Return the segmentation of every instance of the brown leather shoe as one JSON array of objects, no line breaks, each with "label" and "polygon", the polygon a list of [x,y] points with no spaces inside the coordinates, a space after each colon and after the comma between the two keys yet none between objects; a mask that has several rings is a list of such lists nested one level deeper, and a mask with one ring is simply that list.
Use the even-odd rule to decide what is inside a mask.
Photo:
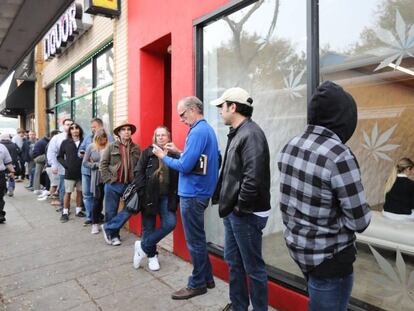
[{"label": "brown leather shoe", "polygon": [[208,289],[212,289],[215,288],[215,284],[214,280],[210,282],[208,282],[207,281],[206,286]]},{"label": "brown leather shoe", "polygon": [[194,288],[196,289],[190,288],[183,288],[173,293],[172,294],[172,299],[177,300],[182,300],[191,298],[196,296],[205,294],[207,292],[207,288],[205,287],[201,288]]}]

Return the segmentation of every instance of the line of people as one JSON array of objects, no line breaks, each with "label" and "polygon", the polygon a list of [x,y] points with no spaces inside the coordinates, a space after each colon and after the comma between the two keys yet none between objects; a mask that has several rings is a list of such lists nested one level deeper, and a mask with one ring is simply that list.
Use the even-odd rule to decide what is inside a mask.
[{"label": "line of people", "polygon": [[[69,119],[63,121],[64,132],[53,136],[47,146],[46,156],[52,175],[50,184],[59,189],[61,222],[69,221],[71,194],[76,191],[76,216],[86,217],[85,224],[92,224],[91,233],[96,234],[101,230],[106,243],[113,246],[121,245],[120,230],[132,214],[125,208],[119,211],[120,200],[129,183],[135,183],[139,195],[143,222],[143,236],[134,244],[133,267],[137,269],[143,266],[143,260],[148,257],[148,269],[155,271],[161,269],[156,245],[176,227],[176,210],[178,201],[187,246],[190,254],[193,270],[186,285],[172,294],[172,299],[187,299],[203,294],[215,287],[204,228],[204,213],[211,200],[218,205],[218,212],[224,223],[224,258],[229,267],[229,303],[223,310],[247,310],[251,303],[255,311],[268,310],[268,282],[265,262],[262,255],[262,237],[270,212],[270,157],[268,144],[264,131],[252,120],[253,100],[246,90],[236,87],[227,90],[213,103],[229,130],[226,148],[222,157],[219,150],[216,134],[203,115],[203,103],[195,96],[182,98],[177,105],[177,113],[180,120],[190,128],[182,151],[172,142],[169,130],[163,126],[155,128],[152,144],[143,150],[130,137],[137,131],[134,124],[123,122],[113,129],[114,139],[104,130],[101,119],[93,119],[91,123],[92,133],[84,138],[81,127]],[[310,310],[346,310],[353,283],[353,264],[356,255],[355,232],[362,232],[370,222],[370,211],[364,193],[357,161],[345,142],[353,135],[357,120],[356,105],[352,97],[339,86],[329,81],[319,86],[310,102],[310,123],[303,134],[292,139],[282,150],[277,160],[280,173],[280,200],[285,240],[291,255],[302,270],[308,285]],[[102,206],[105,210],[104,223],[100,226]],[[156,215],[161,217],[160,227],[156,227]],[[4,165],[10,164],[5,157]]]}]

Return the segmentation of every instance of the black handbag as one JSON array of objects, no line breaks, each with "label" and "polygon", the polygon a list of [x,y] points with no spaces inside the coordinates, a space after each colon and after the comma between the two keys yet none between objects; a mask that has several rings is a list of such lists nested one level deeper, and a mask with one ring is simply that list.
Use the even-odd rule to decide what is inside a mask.
[{"label": "black handbag", "polygon": [[138,192],[136,188],[135,183],[132,183],[127,186],[122,196],[122,198],[125,203],[125,207],[129,213],[134,214],[138,214],[141,210],[141,205],[140,205]]}]

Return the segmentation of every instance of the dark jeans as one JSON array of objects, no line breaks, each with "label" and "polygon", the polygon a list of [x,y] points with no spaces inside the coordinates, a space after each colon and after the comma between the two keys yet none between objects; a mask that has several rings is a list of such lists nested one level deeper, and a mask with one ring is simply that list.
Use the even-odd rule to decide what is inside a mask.
[{"label": "dark jeans", "polygon": [[6,176],[4,171],[0,171],[0,219],[4,220],[6,213],[4,210],[5,203],[4,198],[4,197],[6,190]]},{"label": "dark jeans", "polygon": [[353,273],[345,277],[327,278],[317,278],[310,275],[304,275],[307,279],[309,298],[309,311],[346,311],[349,299],[352,291],[353,281]]},{"label": "dark jeans", "polygon": [[[247,311],[249,304],[249,295],[254,310],[259,311],[268,310],[268,297],[267,274],[265,268],[265,263],[262,257],[262,231],[266,225],[268,217],[260,217],[253,214],[247,215],[240,217],[232,213],[224,218],[225,236],[224,257],[229,267],[230,276],[229,277],[229,294],[233,310],[238,311]],[[247,280],[247,275],[249,278],[249,287]]]},{"label": "dark jeans", "polygon": [[156,254],[157,243],[160,241],[174,229],[176,225],[176,213],[168,210],[168,196],[160,196],[159,201],[159,213],[161,220],[161,226],[157,229],[155,228],[156,222],[156,215],[142,215],[143,225],[143,235],[141,244],[142,250],[146,253],[148,257],[154,257]]},{"label": "dark jeans", "polygon": [[[98,224],[100,221],[100,216],[102,212],[103,208],[104,194],[104,184],[100,184],[96,186],[100,188],[100,196],[96,197],[92,197],[92,207],[91,218],[92,224]],[[85,203],[85,207],[86,209],[86,205]]]},{"label": "dark jeans", "polygon": [[64,202],[64,197],[65,191],[64,182],[65,176],[63,175],[59,175],[59,194],[60,207],[62,210],[63,212]]},{"label": "dark jeans", "polygon": [[105,197],[104,195],[105,209],[105,221],[104,228],[109,232],[111,238],[119,237],[119,232],[123,225],[124,225],[131,215],[125,208],[119,213],[117,214],[120,199],[127,186],[126,184],[118,183],[111,183],[113,184],[106,183],[104,187]]},{"label": "dark jeans", "polygon": [[212,267],[208,255],[204,225],[204,210],[208,207],[209,198],[185,197],[180,197],[181,216],[187,245],[191,258],[193,266],[192,274],[189,278],[187,287],[192,288],[202,288],[206,287],[206,282],[213,282]]}]

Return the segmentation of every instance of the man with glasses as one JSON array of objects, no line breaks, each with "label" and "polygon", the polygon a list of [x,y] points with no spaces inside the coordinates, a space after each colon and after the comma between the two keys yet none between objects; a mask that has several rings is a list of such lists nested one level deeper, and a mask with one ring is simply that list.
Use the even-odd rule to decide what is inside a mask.
[{"label": "man with glasses", "polygon": [[[181,215],[187,244],[193,264],[193,272],[189,278],[187,286],[173,293],[171,299],[188,299],[195,296],[205,294],[208,288],[215,288],[210,260],[208,256],[204,226],[204,212],[214,191],[218,176],[219,159],[218,142],[213,129],[203,117],[203,104],[197,97],[191,96],[182,99],[178,102],[177,111],[181,121],[190,127],[183,152],[172,143],[167,143],[164,151],[154,143],[153,153],[158,157],[163,160],[165,165],[179,172],[178,194],[180,198]],[[200,158],[204,158],[204,164],[207,168],[205,172],[199,169]],[[167,155],[168,151],[181,155],[178,160]],[[141,254],[142,250],[139,249],[135,251]]]},{"label": "man with glasses", "polygon": [[63,211],[64,205],[64,192],[65,194],[64,182],[65,170],[63,166],[58,162],[57,157],[59,153],[60,147],[62,143],[68,136],[69,128],[73,124],[73,120],[69,119],[64,119],[62,123],[63,128],[63,132],[52,137],[49,143],[47,151],[47,159],[50,166],[51,166],[52,174],[59,175],[59,196],[60,206],[58,211]]}]

